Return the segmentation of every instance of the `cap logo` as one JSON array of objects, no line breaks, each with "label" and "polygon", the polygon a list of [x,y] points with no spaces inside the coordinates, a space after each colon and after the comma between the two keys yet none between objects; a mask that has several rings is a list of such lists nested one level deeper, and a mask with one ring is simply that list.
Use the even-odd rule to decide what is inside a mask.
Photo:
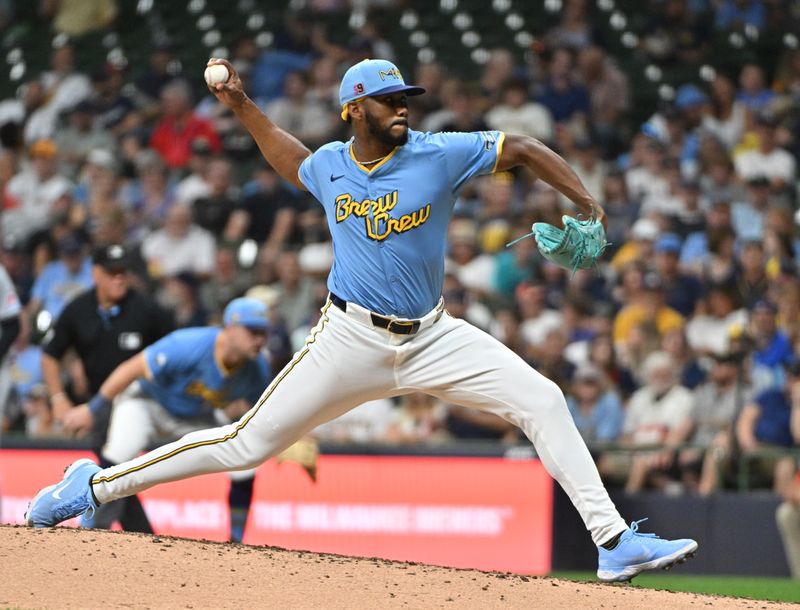
[{"label": "cap logo", "polygon": [[387,71],[379,70],[379,76],[382,81],[391,76],[393,78],[399,80],[403,80],[399,70],[395,67]]},{"label": "cap logo", "polygon": [[354,85],[354,91],[356,95],[360,95],[364,93],[365,89],[363,83],[358,83]]},{"label": "cap logo", "polygon": [[117,258],[122,257],[123,253],[122,246],[114,245],[109,248],[108,255],[111,258]]}]

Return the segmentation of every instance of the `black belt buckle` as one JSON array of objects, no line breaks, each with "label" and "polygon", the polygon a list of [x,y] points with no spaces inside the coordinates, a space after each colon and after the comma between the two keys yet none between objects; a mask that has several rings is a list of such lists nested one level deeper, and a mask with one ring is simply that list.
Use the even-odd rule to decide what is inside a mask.
[{"label": "black belt buckle", "polygon": [[410,335],[414,334],[418,331],[420,324],[419,320],[408,321],[390,320],[386,330],[395,334],[406,335]]},{"label": "black belt buckle", "polygon": [[372,312],[371,317],[372,324],[386,330],[394,334],[405,335],[412,335],[418,331],[420,324],[419,320],[408,320],[410,321],[395,320],[373,313]]}]

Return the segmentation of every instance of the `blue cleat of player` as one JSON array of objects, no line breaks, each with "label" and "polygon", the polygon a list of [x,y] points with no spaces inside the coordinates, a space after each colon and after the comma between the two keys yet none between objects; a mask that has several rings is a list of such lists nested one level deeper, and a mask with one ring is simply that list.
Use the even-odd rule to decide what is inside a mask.
[{"label": "blue cleat of player", "polygon": [[102,469],[90,459],[82,459],[75,462],[66,469],[62,482],[46,487],[39,491],[29,504],[25,517],[28,526],[39,528],[54,526],[63,521],[80,515],[88,511],[93,513],[98,505],[92,495],[89,483],[92,476]]},{"label": "blue cleat of player", "polygon": [[638,533],[638,524],[647,519],[643,519],[632,523],[630,528],[623,532],[616,547],[612,551],[599,546],[599,563],[597,573],[599,580],[607,582],[621,582],[628,581],[643,571],[659,569],[668,569],[675,564],[684,562],[696,553],[698,546],[697,542],[691,539],[668,540],[662,539],[651,533]]}]

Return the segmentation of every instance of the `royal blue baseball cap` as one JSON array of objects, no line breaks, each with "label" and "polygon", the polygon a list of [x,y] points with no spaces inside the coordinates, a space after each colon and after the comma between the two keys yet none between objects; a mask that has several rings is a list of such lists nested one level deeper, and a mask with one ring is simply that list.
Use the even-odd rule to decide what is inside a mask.
[{"label": "royal blue baseball cap", "polygon": [[226,307],[223,316],[223,322],[226,327],[234,324],[256,329],[267,330],[269,324],[267,315],[268,311],[267,307],[262,301],[252,298],[243,297],[232,300]]},{"label": "royal blue baseball cap", "polygon": [[425,93],[425,89],[417,86],[406,85],[398,68],[391,61],[375,59],[366,59],[349,68],[342,79],[340,87],[340,102],[342,106],[342,119],[347,120],[348,113],[347,108],[348,103],[361,98],[404,91],[408,95],[419,95]]}]

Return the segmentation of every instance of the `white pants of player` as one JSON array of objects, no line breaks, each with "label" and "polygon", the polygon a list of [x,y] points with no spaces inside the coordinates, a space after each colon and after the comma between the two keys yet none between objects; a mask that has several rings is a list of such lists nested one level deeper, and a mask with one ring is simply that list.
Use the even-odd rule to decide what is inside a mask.
[{"label": "white pants of player", "polygon": [[[182,418],[174,416],[155,400],[142,393],[138,383],[134,382],[115,399],[111,414],[106,442],[101,451],[104,458],[115,464],[120,464],[136,457],[155,442],[159,441],[163,442],[184,436],[192,432],[205,429],[215,424],[230,423],[223,413],[215,413],[214,420],[202,417],[192,418]],[[231,479],[236,480],[244,480],[254,476],[255,470],[251,470],[231,472]]]},{"label": "white pants of player", "polygon": [[347,315],[329,302],[304,346],[273,381],[254,407],[235,424],[190,433],[181,439],[135,459],[102,471],[93,476],[93,493],[101,503],[137,493],[154,485],[206,473],[253,468],[286,448],[305,433],[364,402],[375,399],[421,391],[445,401],[492,412],[519,426],[532,442],[547,471],[562,485],[583,519],[596,544],[604,542],[627,527],[604,488],[593,461],[570,416],[561,390],[496,339],[467,323],[444,313],[439,320],[435,310],[423,318],[420,331],[414,335],[397,335],[371,325],[368,311],[348,303]]}]

